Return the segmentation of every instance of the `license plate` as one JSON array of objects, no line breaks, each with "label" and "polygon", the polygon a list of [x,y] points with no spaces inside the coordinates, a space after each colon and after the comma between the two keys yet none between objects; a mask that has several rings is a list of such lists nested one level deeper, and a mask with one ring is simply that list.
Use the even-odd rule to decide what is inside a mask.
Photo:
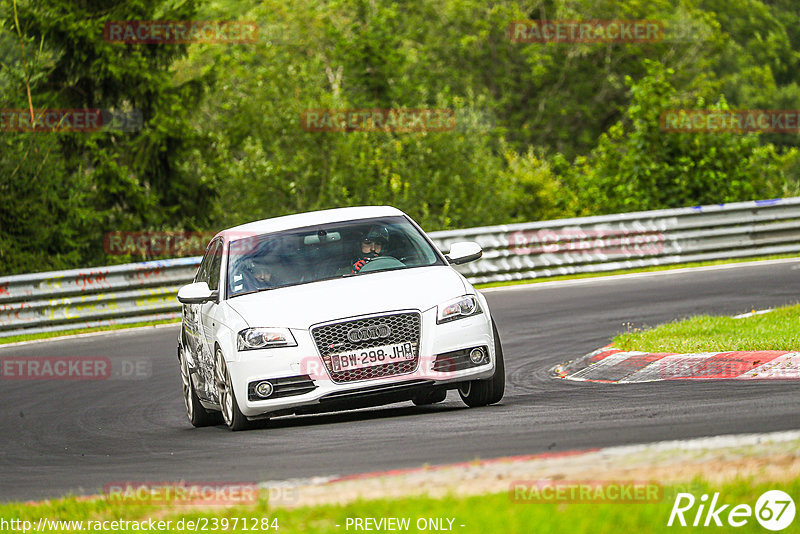
[{"label": "license plate", "polygon": [[333,372],[340,372],[354,369],[358,369],[398,362],[413,360],[414,356],[413,345],[409,342],[369,348],[346,353],[334,354],[330,355]]}]

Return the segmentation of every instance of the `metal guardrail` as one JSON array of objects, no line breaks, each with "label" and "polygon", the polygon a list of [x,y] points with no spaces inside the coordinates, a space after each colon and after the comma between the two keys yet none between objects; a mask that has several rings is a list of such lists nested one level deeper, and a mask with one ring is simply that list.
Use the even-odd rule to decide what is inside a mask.
[{"label": "metal guardrail", "polygon": [[193,278],[201,257],[193,257],[102,267],[0,277],[0,337],[30,333],[36,333],[164,319],[180,318],[180,308],[176,298],[178,288]]},{"label": "metal guardrail", "polygon": [[[485,252],[480,260],[456,267],[473,283],[480,283],[538,278],[569,274],[605,272],[630,268],[800,252],[800,197],[600,216],[434,232],[429,234],[440,249],[446,251],[456,241],[477,241]],[[179,287],[192,279],[201,258],[192,257],[115,266],[0,277],[0,337],[180,317],[180,307],[175,297]]]},{"label": "metal guardrail", "polygon": [[791,253],[800,253],[800,197],[620,214],[467,229],[433,233],[440,249],[447,250],[452,242],[467,240],[479,242],[485,252],[481,259],[457,268],[473,283],[481,283],[539,278],[582,273],[593,273],[652,266]]}]

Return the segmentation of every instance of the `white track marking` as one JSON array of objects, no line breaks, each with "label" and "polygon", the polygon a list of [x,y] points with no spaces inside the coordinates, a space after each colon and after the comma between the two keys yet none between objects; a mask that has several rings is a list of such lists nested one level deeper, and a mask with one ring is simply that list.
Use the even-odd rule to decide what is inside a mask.
[{"label": "white track marking", "polygon": [[772,309],[767,309],[763,310],[759,310],[733,316],[732,318],[735,319],[740,319],[747,318],[752,316],[759,315],[771,312],[774,310]]}]

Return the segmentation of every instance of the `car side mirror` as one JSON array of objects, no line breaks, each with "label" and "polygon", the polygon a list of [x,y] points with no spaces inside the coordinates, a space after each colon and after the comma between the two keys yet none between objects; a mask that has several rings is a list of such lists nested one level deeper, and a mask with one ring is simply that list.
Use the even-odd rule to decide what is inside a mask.
[{"label": "car side mirror", "polygon": [[202,304],[213,300],[217,301],[220,292],[210,290],[206,282],[198,282],[186,285],[180,288],[177,295],[177,299],[183,304]]},{"label": "car side mirror", "polygon": [[482,255],[482,250],[480,244],[473,242],[457,242],[452,244],[449,253],[445,255],[445,257],[449,263],[457,265],[473,261],[479,259]]}]

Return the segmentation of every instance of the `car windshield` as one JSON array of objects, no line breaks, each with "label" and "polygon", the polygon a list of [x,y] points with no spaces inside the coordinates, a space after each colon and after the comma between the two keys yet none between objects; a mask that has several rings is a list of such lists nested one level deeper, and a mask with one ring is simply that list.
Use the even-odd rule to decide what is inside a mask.
[{"label": "car windshield", "polygon": [[445,263],[418,229],[406,217],[395,216],[326,224],[249,237],[230,241],[227,274],[227,296],[233,297],[254,292],[342,277],[362,275],[378,271],[404,269]]}]

